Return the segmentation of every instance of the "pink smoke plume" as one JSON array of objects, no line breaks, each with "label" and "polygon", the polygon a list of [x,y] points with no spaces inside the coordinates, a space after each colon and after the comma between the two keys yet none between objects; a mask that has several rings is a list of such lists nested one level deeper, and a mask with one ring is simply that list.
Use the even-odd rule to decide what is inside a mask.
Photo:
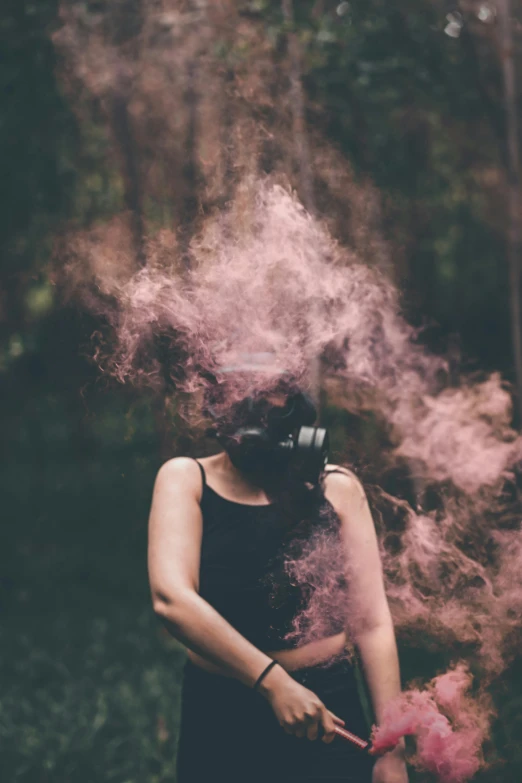
[{"label": "pink smoke plume", "polygon": [[[247,184],[227,211],[208,219],[200,235],[192,241],[190,270],[183,275],[174,237],[165,231],[148,243],[146,266],[129,274],[129,257],[117,246],[123,232],[117,227],[107,233],[107,243],[90,234],[76,236],[69,249],[73,259],[68,268],[70,276],[93,299],[97,290],[115,301],[115,308],[108,314],[115,334],[107,367],[121,381],[146,380],[154,385],[161,373],[152,337],[162,335],[169,337],[173,355],[182,352],[175,381],[178,387],[193,392],[208,385],[207,374],[218,375],[218,382],[227,386],[228,403],[257,387],[266,389],[282,371],[297,379],[304,379],[311,362],[327,348],[336,356],[337,365],[350,378],[379,390],[388,407],[396,406],[399,374],[404,394],[422,391],[428,393],[443,362],[428,357],[413,344],[414,330],[398,317],[398,293],[386,280],[333,240],[323,224],[309,216],[295,197],[280,186],[259,182]],[[269,353],[275,357],[273,368],[258,377],[231,377],[219,372],[243,354]]]},{"label": "pink smoke plume", "polygon": [[[69,283],[88,305],[106,316],[112,333],[97,347],[101,367],[123,382],[148,384],[162,391],[166,378],[176,390],[189,393],[189,417],[196,423],[201,409],[201,392],[220,389],[225,407],[247,394],[267,390],[284,372],[307,387],[309,369],[316,356],[323,356],[324,384],[335,404],[360,413],[371,410],[381,422],[391,446],[386,450],[383,468],[408,464],[420,496],[431,486],[439,496],[437,508],[425,511],[380,491],[380,499],[388,509],[381,519],[380,506],[376,508],[387,586],[398,628],[430,630],[431,637],[474,645],[482,657],[481,665],[492,674],[504,668],[505,641],[519,624],[522,587],[519,565],[522,542],[519,521],[505,519],[506,494],[520,458],[521,440],[510,425],[511,399],[498,374],[476,383],[467,378],[458,388],[447,385],[445,359],[430,354],[417,340],[417,334],[401,315],[398,293],[391,282],[332,239],[325,225],[307,213],[293,193],[269,180],[245,181],[228,209],[209,217],[191,244],[189,269],[182,260],[174,233],[165,230],[147,240],[145,265],[137,266],[125,226],[121,221],[75,236],[69,244],[67,270]],[[271,356],[261,373],[229,372],[244,355]]]},{"label": "pink smoke plume", "polygon": [[350,605],[347,584],[346,559],[337,535],[338,525],[336,518],[324,511],[323,518],[325,523],[320,530],[312,533],[297,551],[288,552],[284,565],[287,576],[293,584],[304,586],[307,592],[307,600],[305,608],[294,617],[291,630],[286,637],[289,641],[301,644],[315,641],[347,627],[349,623],[349,611]]},{"label": "pink smoke plume", "polygon": [[[122,220],[73,237],[68,247],[67,275],[70,285],[89,307],[104,315],[111,332],[97,346],[101,368],[123,382],[147,384],[164,393],[166,383],[188,397],[187,415],[193,423],[199,424],[202,397],[207,390],[219,391],[225,407],[247,395],[269,390],[283,373],[308,388],[310,366],[322,356],[323,383],[332,403],[360,415],[372,412],[386,436],[381,472],[407,467],[418,499],[395,498],[380,487],[374,487],[374,515],[378,530],[387,591],[398,634],[443,651],[453,662],[464,654],[476,657],[486,685],[506,667],[520,638],[522,606],[522,540],[519,512],[511,500],[522,441],[511,425],[511,397],[497,373],[481,379],[465,378],[458,387],[449,384],[446,362],[423,347],[401,313],[398,293],[391,282],[333,239],[323,223],[306,212],[294,194],[280,184],[266,179],[245,181],[227,209],[208,217],[189,247],[188,259],[180,254],[175,234],[165,230],[149,238],[145,248],[145,263],[139,266],[130,248],[129,234]],[[460,713],[451,727],[446,703],[440,713],[442,686],[433,686],[428,694],[409,693],[393,716],[401,730],[417,731],[419,759],[424,753],[447,782],[463,781],[477,762],[475,748],[486,731],[481,721],[476,727]],[[340,575],[332,568],[332,543],[327,536],[315,541],[316,547],[286,565],[291,576],[316,587],[307,615],[295,619],[294,642],[317,638],[326,619],[339,618],[346,607],[331,602]],[[257,373],[230,372],[246,356],[271,357]],[[424,504],[431,492],[437,503]]]},{"label": "pink smoke plume", "polygon": [[412,736],[416,738],[416,751],[411,761],[420,769],[434,773],[441,783],[463,783],[473,777],[483,764],[481,748],[488,733],[492,707],[483,696],[479,699],[473,699],[466,693],[470,687],[472,679],[465,664],[461,663],[451,670],[433,679],[425,690],[412,689],[404,693],[387,707],[381,726],[374,728],[372,735],[372,750],[378,753],[394,748],[401,737]]},{"label": "pink smoke plume", "polygon": [[[326,223],[310,216],[281,179],[293,176],[295,140],[284,99],[274,105],[273,95],[283,96],[288,73],[279,54],[271,61],[264,25],[247,21],[234,3],[211,3],[199,9],[173,0],[140,4],[140,33],[121,36],[123,16],[119,3],[91,9],[82,3],[61,2],[62,27],[52,38],[65,60],[61,78],[81,119],[98,126],[101,109],[112,145],[107,165],[125,192],[128,213],[69,237],[65,268],[68,286],[100,319],[95,355],[103,371],[122,382],[151,387],[162,395],[177,394],[177,405],[193,425],[201,424],[201,400],[208,389],[226,407],[244,395],[268,390],[284,373],[305,386],[314,386],[310,366],[321,357],[322,387],[332,404],[358,416],[371,415],[379,427],[379,462],[367,472],[389,600],[399,638],[440,651],[453,663],[465,654],[475,661],[484,686],[501,673],[519,645],[522,610],[522,537],[515,481],[522,441],[512,427],[510,391],[499,376],[450,378],[445,360],[422,347],[415,331],[402,316],[397,288],[378,271],[390,266],[390,247],[380,232],[380,193],[353,175],[349,161],[313,128],[308,129],[315,172],[328,225],[349,249],[332,238]],[[331,531],[326,529],[285,566],[291,580],[314,587],[307,611],[296,619],[292,632],[295,643],[319,637],[326,627],[346,619],[346,595],[338,586],[345,575]],[[406,698],[401,725],[420,728],[418,751],[442,742],[440,758],[462,758],[473,769],[473,726],[448,708],[440,689],[430,689]],[[198,232],[187,249],[173,230],[154,230],[159,211],[185,230],[185,199],[197,190]],[[193,122],[198,129],[192,154],[202,185],[187,181],[187,139],[193,138]],[[278,182],[245,178],[260,170],[267,149]],[[219,53],[232,44],[240,44],[242,54],[232,69]],[[395,471],[408,476],[409,488],[396,498],[397,485],[386,478]],[[230,372],[247,357],[257,357],[257,373]],[[420,731],[422,715],[431,715],[434,722]],[[192,91],[199,95],[197,108],[187,98]]]}]

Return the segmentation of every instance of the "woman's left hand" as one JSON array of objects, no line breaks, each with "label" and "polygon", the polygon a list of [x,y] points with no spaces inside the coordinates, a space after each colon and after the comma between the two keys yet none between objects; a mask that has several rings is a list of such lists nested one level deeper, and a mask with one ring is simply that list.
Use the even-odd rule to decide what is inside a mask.
[{"label": "woman's left hand", "polygon": [[372,783],[408,783],[408,775],[402,750],[400,751],[392,751],[377,759],[373,769]]}]

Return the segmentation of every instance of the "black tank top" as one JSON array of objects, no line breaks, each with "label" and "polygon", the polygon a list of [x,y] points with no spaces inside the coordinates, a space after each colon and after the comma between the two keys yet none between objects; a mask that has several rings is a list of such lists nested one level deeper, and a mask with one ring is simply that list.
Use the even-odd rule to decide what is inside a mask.
[{"label": "black tank top", "polygon": [[[305,582],[290,578],[284,566],[285,550],[289,543],[287,525],[277,504],[249,505],[227,500],[208,486],[203,466],[199,463],[203,484],[201,502],[203,522],[200,569],[200,595],[246,638],[261,650],[291,649],[303,642],[302,634],[295,634],[296,619],[306,617],[308,607],[316,591],[321,592],[321,576],[313,577]],[[321,635],[327,636],[340,632],[346,626],[339,614],[339,594],[327,597],[333,607],[318,607],[322,615]],[[328,519],[331,528],[332,515],[339,521],[332,506],[324,499],[326,515],[319,514],[316,530],[321,530],[322,519]],[[341,592],[346,586],[342,578],[336,581]],[[284,580],[283,591],[279,590]]]}]

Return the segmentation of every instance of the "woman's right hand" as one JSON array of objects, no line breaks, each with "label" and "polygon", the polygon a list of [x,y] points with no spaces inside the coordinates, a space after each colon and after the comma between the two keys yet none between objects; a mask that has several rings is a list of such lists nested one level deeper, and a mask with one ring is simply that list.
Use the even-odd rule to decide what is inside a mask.
[{"label": "woman's right hand", "polygon": [[323,703],[314,693],[297,682],[280,666],[275,666],[267,675],[260,685],[259,690],[267,699],[271,705],[278,721],[284,730],[289,734],[302,738],[306,736],[310,740],[316,740],[319,734],[323,742],[328,743],[335,738],[335,725],[345,725],[343,721],[325,707]]}]

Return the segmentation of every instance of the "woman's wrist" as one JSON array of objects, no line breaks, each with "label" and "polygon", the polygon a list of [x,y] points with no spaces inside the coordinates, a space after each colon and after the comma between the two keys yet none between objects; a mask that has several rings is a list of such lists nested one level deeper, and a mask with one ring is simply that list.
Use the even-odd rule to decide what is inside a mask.
[{"label": "woman's wrist", "polygon": [[258,692],[267,698],[269,698],[278,687],[288,679],[289,675],[281,665],[277,664],[270,669],[260,682],[257,688]]},{"label": "woman's wrist", "polygon": [[253,690],[258,691],[263,681],[268,675],[273,668],[279,664],[276,660],[271,660],[268,664],[262,671],[253,686]]}]

